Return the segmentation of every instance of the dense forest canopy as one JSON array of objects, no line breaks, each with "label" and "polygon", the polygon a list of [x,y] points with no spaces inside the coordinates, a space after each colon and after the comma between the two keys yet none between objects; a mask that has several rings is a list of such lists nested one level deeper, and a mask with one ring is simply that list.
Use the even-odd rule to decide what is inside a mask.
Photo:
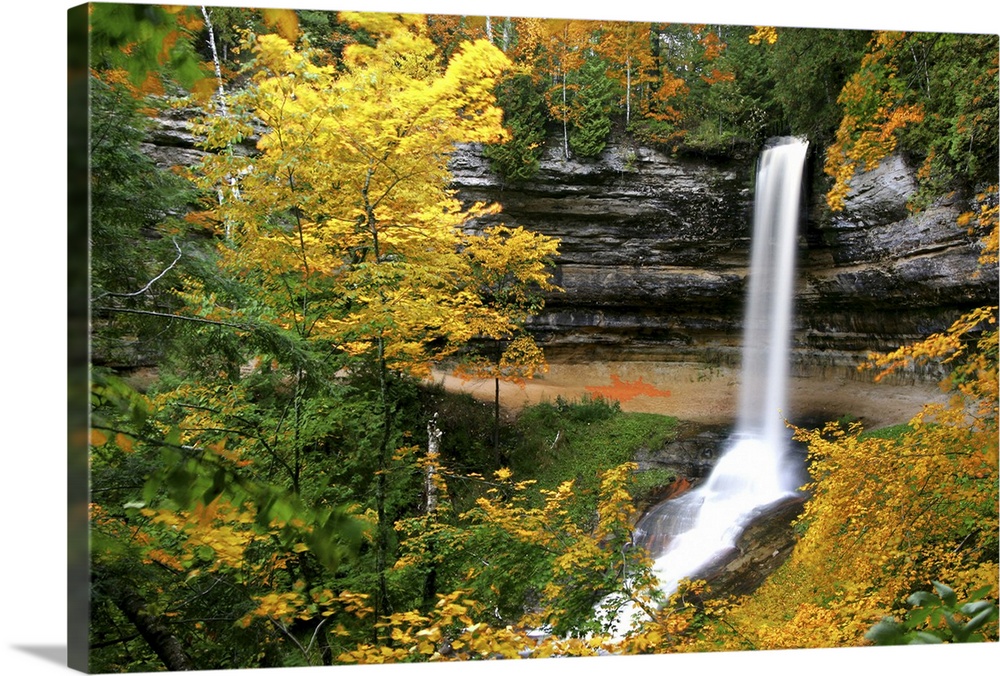
[{"label": "dense forest canopy", "polygon": [[[421,379],[435,363],[483,378],[518,380],[544,368],[544,355],[524,325],[550,292],[558,240],[517,228],[473,229],[468,223],[496,205],[462,205],[449,188],[448,160],[455,143],[479,143],[504,181],[530,182],[545,143],[556,142],[564,157],[595,158],[613,138],[655,145],[671,153],[716,156],[752,153],[771,135],[803,135],[824,151],[828,208],[840,209],[851,176],[900,151],[921,168],[916,210],[949,190],[964,195],[970,207],[957,224],[982,238],[982,266],[997,265],[997,36],[771,27],[139,5],[94,4],[90,8],[92,335],[94,353],[91,422],[92,669],[104,671],[250,667],[861,645],[872,641],[997,640],[997,360],[996,307],[965,315],[946,332],[863,365],[879,373],[928,359],[947,364],[953,400],[882,437],[839,425],[795,432],[811,449],[811,493],[794,556],[751,597],[706,600],[697,582],[661,599],[644,553],[628,547],[639,475],[624,450],[662,441],[671,421],[629,417],[603,400],[540,407],[501,440],[499,414],[426,386]],[[140,150],[149,118],[170,107],[194,109],[206,159],[196,166],[160,170]],[[625,579],[631,598],[647,611],[631,637],[610,642],[592,608]],[[156,355],[157,377],[137,387],[114,368],[137,350]],[[581,453],[562,474],[544,463],[555,442],[536,432],[563,430]],[[553,629],[544,641],[529,634],[540,625]],[[876,625],[886,615],[906,622]]]}]

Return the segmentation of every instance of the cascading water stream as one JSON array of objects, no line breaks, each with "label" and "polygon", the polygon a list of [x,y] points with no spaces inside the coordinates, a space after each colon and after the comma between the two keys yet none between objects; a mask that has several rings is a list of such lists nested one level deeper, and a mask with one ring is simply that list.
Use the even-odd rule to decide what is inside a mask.
[{"label": "cascading water stream", "polygon": [[[637,523],[634,542],[646,548],[654,559],[653,569],[666,596],[673,594],[682,578],[690,577],[730,550],[749,521],[763,508],[796,492],[799,474],[787,457],[790,436],[784,424],[800,194],[808,142],[798,138],[779,138],[768,144],[760,159],[757,174],[749,283],[746,303],[737,427],[726,449],[702,486],[654,507]],[[622,637],[641,612],[629,601],[613,615],[611,632]],[[600,607],[608,608],[620,603],[621,597],[606,599]]]}]

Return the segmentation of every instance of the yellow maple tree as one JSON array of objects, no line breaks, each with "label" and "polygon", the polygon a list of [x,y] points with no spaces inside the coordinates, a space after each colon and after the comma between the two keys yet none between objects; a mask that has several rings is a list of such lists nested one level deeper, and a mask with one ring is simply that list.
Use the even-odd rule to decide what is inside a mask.
[{"label": "yellow maple tree", "polygon": [[907,125],[922,121],[925,113],[922,104],[906,102],[907,84],[897,77],[899,68],[896,60],[903,57],[898,47],[905,37],[905,33],[878,30],[874,36],[859,68],[846,82],[837,100],[844,110],[833,144],[828,148],[824,171],[833,178],[833,184],[827,194],[827,205],[834,211],[841,210],[849,190],[849,182],[858,170],[867,171],[876,168],[879,162],[895,150],[898,142],[897,132]]}]

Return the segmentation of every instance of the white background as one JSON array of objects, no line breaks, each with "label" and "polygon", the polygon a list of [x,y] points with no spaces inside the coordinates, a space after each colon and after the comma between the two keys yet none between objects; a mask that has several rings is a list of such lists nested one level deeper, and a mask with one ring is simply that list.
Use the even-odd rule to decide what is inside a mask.
[{"label": "white background", "polygon": [[[72,2],[18,0],[4,5],[0,25],[2,50],[0,152],[4,208],[0,219],[2,350],[0,465],[2,510],[0,596],[0,673],[14,676],[65,673],[66,621],[66,389],[66,365],[65,16]],[[689,1],[681,3],[623,0],[597,3],[592,0],[342,0],[304,0],[300,3],[278,0],[267,4],[281,7],[402,11],[481,15],[632,19],[676,22],[998,33],[998,20],[991,2],[964,0],[918,4],[843,0],[805,9],[806,2]],[[529,674],[628,670],[630,674],[672,672],[713,674],[716,670],[781,673],[797,668],[812,673],[899,673],[916,668],[925,673],[938,667],[952,672],[997,664],[998,644],[974,647],[863,649],[575,659],[480,664],[326,668],[339,674],[462,675]],[[304,670],[274,669],[260,674],[301,675]],[[215,5],[248,5],[220,0]],[[198,672],[225,675],[239,671]]]}]

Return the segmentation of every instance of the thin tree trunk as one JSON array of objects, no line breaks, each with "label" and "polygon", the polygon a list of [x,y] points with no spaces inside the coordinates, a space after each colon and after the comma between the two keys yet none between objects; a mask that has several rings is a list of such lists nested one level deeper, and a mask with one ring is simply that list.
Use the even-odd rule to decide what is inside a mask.
[{"label": "thin tree trunk", "polygon": [[389,443],[392,425],[392,415],[389,399],[388,371],[385,359],[384,341],[381,335],[378,340],[378,362],[380,385],[380,405],[382,409],[382,424],[383,428],[377,456],[376,487],[376,512],[377,516],[376,539],[376,553],[377,593],[375,603],[375,617],[380,618],[389,614],[389,604],[386,574],[389,543],[389,527],[386,510],[389,466]]},{"label": "thin tree trunk", "polygon": [[567,103],[567,74],[564,70],[562,81],[563,116],[564,148],[564,159],[568,159],[569,155],[568,140],[568,119],[569,115]]},{"label": "thin tree trunk", "polygon": [[[375,561],[377,580],[377,592],[374,607],[376,619],[389,614],[389,603],[386,574],[391,525],[387,518],[387,501],[389,462],[389,447],[392,431],[393,416],[390,403],[389,373],[386,359],[384,334],[380,332],[376,341],[381,414],[383,427],[377,455],[375,496],[377,520],[375,544]],[[369,198],[370,183],[374,173],[374,168],[369,167],[363,188],[366,224],[371,236],[372,252],[376,266],[382,264],[381,247],[374,208]],[[384,629],[374,628],[375,640],[379,641],[379,634],[387,634]],[[384,290],[380,288],[379,293],[384,295]]]},{"label": "thin tree trunk", "polygon": [[214,34],[214,29],[211,21],[210,14],[206,6],[201,6],[201,10],[208,30],[208,39],[213,58],[215,72],[218,84],[218,97],[219,103],[223,116],[228,116],[228,113],[225,101],[225,95],[220,61],[217,50]]},{"label": "thin tree trunk", "polygon": [[626,89],[626,124],[628,124],[630,120],[631,100],[631,57],[629,56],[626,61],[627,84]]},{"label": "thin tree trunk", "polygon": [[[500,377],[496,376],[494,386],[494,419],[492,439],[494,454],[494,464],[496,469],[500,468],[501,463],[499,437],[500,417]],[[498,373],[502,356],[502,349],[499,339],[495,343],[495,357]]]},{"label": "thin tree trunk", "polygon": [[502,38],[501,47],[502,51],[506,53],[509,49],[510,45],[510,35],[511,17],[506,17],[502,25]]},{"label": "thin tree trunk", "polygon": [[[428,441],[427,464],[425,475],[425,512],[429,520],[436,520],[435,513],[438,507],[438,490],[436,480],[440,451],[440,443],[442,432],[437,425],[437,412],[427,424]],[[437,565],[431,565],[424,581],[423,597],[425,604],[429,605],[434,602],[437,592]],[[428,544],[428,556],[432,561],[435,554],[435,544],[432,539]]]},{"label": "thin tree trunk", "polygon": [[499,470],[501,462],[500,445],[499,441],[500,417],[500,379],[495,377],[494,417],[493,444],[494,446],[495,464]]},{"label": "thin tree trunk", "polygon": [[[201,9],[208,31],[208,41],[213,57],[214,68],[218,86],[218,94],[217,98],[223,117],[228,118],[228,111],[225,99],[224,82],[221,71],[221,65],[217,49],[214,33],[214,29],[207,6],[202,5]],[[227,242],[230,241],[232,232],[232,225],[228,218],[224,224],[225,230],[225,238]],[[223,203],[224,197],[222,189],[217,189],[217,197],[220,207]],[[238,194],[238,189],[236,185],[236,178],[232,177],[231,183],[234,193]]]},{"label": "thin tree trunk", "polygon": [[436,482],[437,466],[440,453],[440,441],[443,433],[436,425],[437,415],[436,413],[427,425],[428,441],[427,466],[425,472],[425,490],[426,494],[425,507],[425,513],[431,514],[438,508],[438,494]]}]

